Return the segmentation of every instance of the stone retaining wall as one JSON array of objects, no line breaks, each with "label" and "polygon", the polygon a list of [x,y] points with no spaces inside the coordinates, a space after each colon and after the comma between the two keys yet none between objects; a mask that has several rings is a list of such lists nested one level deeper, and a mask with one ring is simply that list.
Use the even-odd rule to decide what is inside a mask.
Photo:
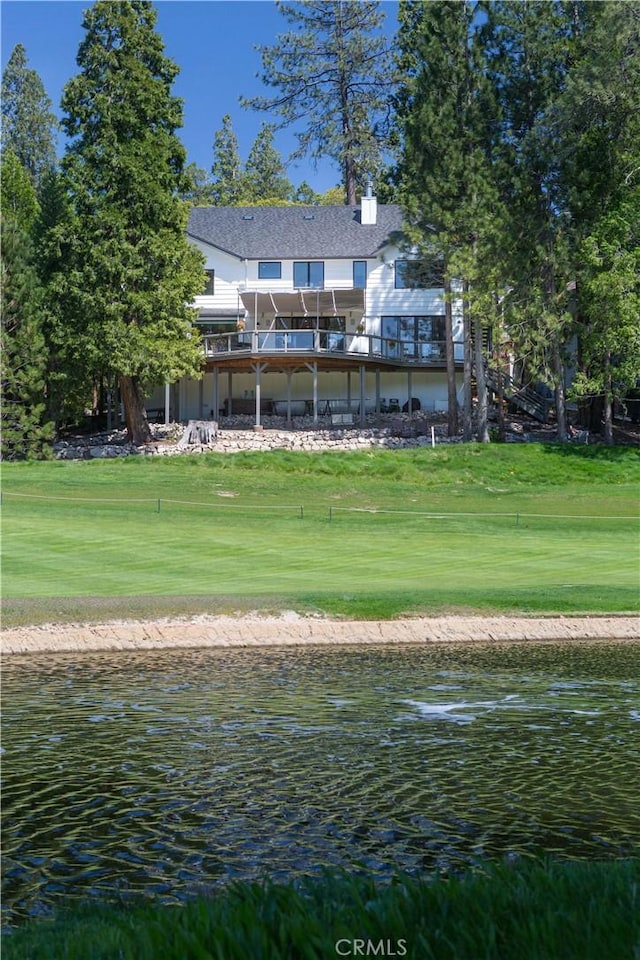
[{"label": "stone retaining wall", "polygon": [[[253,418],[244,416],[226,418],[214,441],[208,444],[187,444],[183,439],[185,428],[183,424],[153,425],[154,441],[143,446],[136,446],[126,443],[125,431],[113,431],[86,437],[75,437],[55,442],[54,449],[57,459],[71,460],[131,456],[167,456],[211,452],[225,453],[252,450],[262,451],[279,449],[315,452],[327,450],[356,450],[375,447],[396,448],[427,446],[431,444],[431,426],[438,442],[457,442],[459,438],[448,439],[446,424],[441,417],[430,420],[423,416],[410,421],[408,415],[397,415],[388,421],[373,425],[369,423],[363,428],[330,428],[328,417],[314,425],[313,418],[296,418],[295,429],[287,429],[283,417],[265,417],[261,429],[255,430]],[[413,437],[402,434],[416,433]]]},{"label": "stone retaining wall", "polygon": [[[240,415],[224,418],[220,424],[216,439],[207,444],[185,442],[186,424],[150,425],[154,439],[148,445],[136,446],[127,443],[125,431],[117,430],[87,436],[77,436],[58,441],[53,445],[56,458],[65,460],[113,458],[127,456],[167,456],[213,452],[232,453],[249,450],[264,451],[280,449],[313,452],[332,450],[354,451],[369,448],[401,449],[430,446],[433,438],[437,444],[462,443],[462,436],[448,437],[446,415],[418,411],[411,418],[409,414],[370,415],[366,418],[364,427],[331,426],[331,417],[320,417],[316,423],[312,417],[297,417],[289,427],[284,417],[262,417],[261,429],[255,429],[253,416]],[[531,440],[548,442],[556,439],[554,427],[543,428],[539,423],[513,420],[507,424],[506,442],[524,442]]]}]

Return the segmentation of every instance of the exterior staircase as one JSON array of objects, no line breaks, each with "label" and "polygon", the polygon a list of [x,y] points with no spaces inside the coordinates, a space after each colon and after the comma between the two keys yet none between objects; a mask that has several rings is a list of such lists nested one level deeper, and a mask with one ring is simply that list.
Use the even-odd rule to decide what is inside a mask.
[{"label": "exterior staircase", "polygon": [[503,396],[512,404],[540,422],[546,423],[548,418],[550,401],[541,396],[529,387],[516,384],[510,376],[505,373],[499,374],[487,368],[486,373],[487,386],[495,392],[499,391],[500,379],[502,383]]}]

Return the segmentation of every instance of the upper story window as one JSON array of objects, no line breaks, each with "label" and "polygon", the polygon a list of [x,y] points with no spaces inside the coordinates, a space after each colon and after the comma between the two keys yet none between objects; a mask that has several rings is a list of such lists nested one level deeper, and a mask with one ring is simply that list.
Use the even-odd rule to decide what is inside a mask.
[{"label": "upper story window", "polygon": [[398,259],[395,262],[395,289],[425,289],[442,287],[444,282],[442,261],[434,261]]},{"label": "upper story window", "polygon": [[258,263],[258,279],[281,279],[281,262],[277,261],[264,261]]},{"label": "upper story window", "polygon": [[214,288],[215,270],[206,270],[205,273],[207,277],[207,283],[202,295],[207,296],[214,296]]},{"label": "upper story window", "polygon": [[294,262],[293,267],[293,285],[295,289],[304,288],[322,289],[324,286],[324,263],[321,261],[307,261],[303,262]]},{"label": "upper story window", "polygon": [[353,260],[353,287],[356,289],[365,289],[367,285],[367,262],[364,260]]},{"label": "upper story window", "polygon": [[407,265],[407,261],[397,259],[394,264],[394,286],[396,289],[401,288],[406,288],[408,284],[406,275]]}]

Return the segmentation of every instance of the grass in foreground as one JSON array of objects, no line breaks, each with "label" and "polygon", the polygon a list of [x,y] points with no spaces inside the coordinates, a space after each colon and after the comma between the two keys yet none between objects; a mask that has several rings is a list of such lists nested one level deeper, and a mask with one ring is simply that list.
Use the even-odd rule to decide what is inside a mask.
[{"label": "grass in foreground", "polygon": [[179,907],[158,905],[81,907],[52,921],[36,921],[5,937],[3,955],[6,960],[189,960],[320,960],[346,956],[404,956],[418,960],[633,960],[640,955],[640,861],[552,863],[525,862],[492,868],[457,879],[416,880],[410,877],[380,888],[372,879],[335,874],[303,881],[299,886],[237,883]]},{"label": "grass in foreground", "polygon": [[339,616],[373,618],[453,612],[602,613],[638,610],[640,452],[631,448],[475,445],[430,449],[314,454],[279,452],[154,459],[14,464],[3,466],[3,610],[5,626],[38,621],[232,612],[256,609],[272,613],[287,607]]}]

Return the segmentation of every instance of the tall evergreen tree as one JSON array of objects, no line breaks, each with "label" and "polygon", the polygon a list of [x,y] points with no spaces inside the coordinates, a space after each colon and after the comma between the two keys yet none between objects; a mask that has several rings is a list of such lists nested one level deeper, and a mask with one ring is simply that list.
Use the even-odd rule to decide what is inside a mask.
[{"label": "tall evergreen tree", "polygon": [[465,406],[464,433],[467,440],[471,435],[471,370],[469,316],[473,317],[476,379],[478,394],[478,436],[483,441],[488,440],[487,399],[483,345],[487,309],[494,280],[490,274],[500,209],[489,162],[493,105],[486,86],[474,22],[475,5],[459,0],[425,4],[406,0],[400,4],[400,29],[398,37],[398,65],[403,78],[396,100],[402,152],[397,173],[400,195],[407,216],[409,237],[425,260],[440,258],[444,261],[446,314],[449,433],[457,432],[455,369],[451,309],[453,280],[462,281],[465,304]]},{"label": "tall evergreen tree", "polygon": [[265,203],[270,202],[276,204],[283,201],[290,201],[293,193],[293,187],[286,175],[286,171],[281,156],[274,146],[274,127],[269,124],[263,124],[253,144],[245,166],[245,178],[250,202],[259,201]]},{"label": "tall evergreen tree", "polygon": [[212,189],[212,201],[214,205],[225,206],[232,206],[244,203],[246,198],[246,185],[239,153],[237,137],[233,128],[231,116],[227,113],[222,119],[222,128],[215,133],[213,147],[214,158],[211,170],[213,178]]},{"label": "tall evergreen tree", "polygon": [[319,200],[319,196],[307,182],[303,180],[295,190],[293,198],[295,203],[306,205],[312,205],[320,202]]},{"label": "tall evergreen tree", "polygon": [[636,186],[607,213],[600,217],[580,246],[581,266],[578,276],[579,301],[584,321],[580,331],[580,368],[575,379],[574,390],[577,397],[603,397],[604,439],[610,445],[613,441],[613,401],[622,399],[640,383],[640,186]]},{"label": "tall evergreen tree", "polygon": [[201,376],[202,362],[200,344],[193,328],[194,311],[187,306],[204,287],[203,257],[186,240],[187,204],[177,196],[186,186],[184,175],[185,152],[175,132],[182,125],[182,103],[170,93],[178,68],[164,55],[162,40],[155,30],[156,12],[147,0],[115,2],[100,0],[84,14],[85,37],[77,54],[80,73],[68,83],[63,94],[64,126],[70,140],[63,164],[75,210],[66,284],[69,330],[76,343],[85,343],[95,359],[96,368],[118,377],[129,439],[140,444],[151,438],[143,401],[145,388],[186,375]]},{"label": "tall evergreen tree", "polygon": [[602,401],[605,440],[613,442],[613,403],[635,387],[640,375],[640,2],[587,5],[582,11],[583,23],[563,94],[554,106],[552,117],[562,133],[559,151],[564,198],[573,230],[573,254],[577,284],[576,303],[579,343],[579,369],[571,392],[596,409],[600,420],[600,402],[591,404],[591,400]]},{"label": "tall evergreen tree", "polygon": [[573,279],[571,261],[571,235],[560,172],[562,130],[551,123],[552,111],[566,84],[567,73],[574,56],[576,28],[580,23],[582,4],[499,0],[488,6],[488,19],[483,31],[493,85],[500,102],[501,118],[496,153],[496,169],[500,176],[502,196],[510,218],[501,251],[505,261],[509,290],[504,309],[514,341],[526,360],[532,378],[546,382],[554,391],[559,439],[567,439],[565,391],[567,355],[565,350],[573,332],[569,286]]},{"label": "tall evergreen tree", "polygon": [[55,133],[58,125],[48,96],[37,72],[27,66],[26,49],[19,43],[13,50],[2,77],[1,103],[2,125],[2,151],[11,150],[29,174],[35,186],[39,185],[45,172],[56,164]]},{"label": "tall evergreen tree", "polygon": [[51,455],[52,424],[46,420],[45,385],[46,350],[40,322],[43,296],[33,264],[32,230],[38,211],[38,205],[29,175],[14,152],[6,150],[2,154],[1,175],[2,206],[1,217],[1,273],[0,278],[1,328],[0,356],[2,361],[1,450],[3,459],[42,459]]},{"label": "tall evergreen tree", "polygon": [[198,165],[192,162],[187,165],[185,169],[185,177],[187,181],[187,185],[181,194],[183,198],[196,206],[204,206],[211,205],[213,200],[212,191],[212,184],[206,170],[197,166]]},{"label": "tall evergreen tree", "polygon": [[35,264],[39,281],[45,293],[41,314],[41,324],[47,347],[46,390],[48,415],[58,429],[80,422],[87,408],[97,360],[95,351],[83,333],[74,335],[68,292],[70,287],[68,272],[72,263],[71,253],[73,249],[76,227],[64,177],[58,170],[50,170],[43,178],[39,192],[40,210],[34,226],[34,237],[37,256]]},{"label": "tall evergreen tree", "polygon": [[342,172],[346,203],[355,205],[357,188],[370,176],[376,176],[381,166],[382,122],[388,108],[392,76],[386,40],[380,30],[384,18],[379,3],[367,0],[354,3],[343,0],[307,0],[296,4],[279,3],[278,7],[293,29],[279,36],[275,45],[260,47],[263,66],[262,81],[277,91],[273,96],[261,96],[241,99],[244,106],[280,115],[280,126],[301,125],[303,130],[296,133],[299,145],[293,156],[329,157],[337,163]]}]

